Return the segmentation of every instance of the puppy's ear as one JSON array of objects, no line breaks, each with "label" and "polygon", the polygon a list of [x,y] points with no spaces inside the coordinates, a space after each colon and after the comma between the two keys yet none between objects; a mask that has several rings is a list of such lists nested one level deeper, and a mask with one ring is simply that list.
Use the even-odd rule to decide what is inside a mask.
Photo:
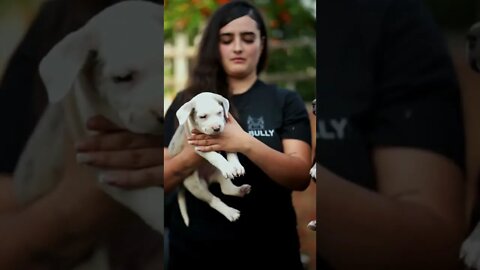
[{"label": "puppy's ear", "polygon": [[224,110],[224,115],[227,120],[229,116],[229,103],[228,99],[227,99],[220,95],[216,94],[215,93],[215,97],[219,102],[221,106],[222,104],[222,106]]},{"label": "puppy's ear", "polygon": [[75,80],[79,74],[87,58],[88,54],[94,47],[94,41],[92,32],[89,27],[86,26],[68,35],[53,47],[41,61],[39,67],[39,72],[47,91],[50,103],[59,101],[64,97],[72,87]]},{"label": "puppy's ear", "polygon": [[191,113],[194,107],[193,108],[193,103],[194,102],[190,101],[188,102],[187,102],[183,105],[177,110],[176,115],[180,125],[183,125],[186,121]]}]

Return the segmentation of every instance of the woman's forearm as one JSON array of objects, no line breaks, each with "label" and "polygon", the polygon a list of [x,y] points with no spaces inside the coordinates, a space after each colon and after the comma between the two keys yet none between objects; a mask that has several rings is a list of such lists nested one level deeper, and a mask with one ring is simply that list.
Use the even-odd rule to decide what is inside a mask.
[{"label": "woman's forearm", "polygon": [[48,196],[39,200],[27,207],[11,212],[3,213],[0,217],[0,235],[2,235],[2,241],[0,241],[0,269],[49,269],[54,265],[68,264],[76,260],[90,248],[94,238],[78,237],[68,232],[64,222],[61,217],[52,205],[54,202]]},{"label": "woman's forearm", "polygon": [[170,157],[167,150],[165,148],[164,153],[164,188],[165,192],[170,192],[176,187],[199,166],[200,158],[193,155],[185,150],[182,151],[177,155],[173,157]]},{"label": "woman's forearm", "polygon": [[317,242],[319,253],[333,264],[336,269],[405,269],[458,269],[458,253],[463,233],[462,220],[456,224],[452,224],[434,214],[434,212],[418,203],[396,200],[368,190],[347,181],[333,174],[321,166],[317,165],[317,211],[318,215],[317,228]]},{"label": "woman's forearm", "polygon": [[310,171],[310,164],[300,158],[277,151],[269,147],[254,137],[250,137],[246,143],[243,154],[264,171],[268,176],[281,185],[293,190],[305,190],[308,186],[310,182],[309,169]]}]

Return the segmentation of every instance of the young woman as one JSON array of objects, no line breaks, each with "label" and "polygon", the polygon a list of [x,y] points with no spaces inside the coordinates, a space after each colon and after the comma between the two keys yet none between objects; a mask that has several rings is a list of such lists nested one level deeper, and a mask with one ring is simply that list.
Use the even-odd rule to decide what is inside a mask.
[{"label": "young woman", "polygon": [[203,159],[194,152],[194,145],[200,151],[220,151],[237,152],[246,171],[245,175],[233,180],[236,185],[249,184],[253,187],[251,193],[242,198],[223,195],[217,186],[210,186],[211,191],[227,204],[241,211],[240,219],[232,223],[219,213],[187,192],[187,205],[190,221],[188,228],[183,222],[177,204],[172,203],[168,226],[170,233],[168,270],[183,269],[260,269],[263,265],[269,269],[302,269],[300,258],[295,212],[292,204],[291,191],[304,190],[309,184],[309,176],[311,149],[310,126],[306,108],[300,96],[295,92],[269,85],[258,79],[258,74],[264,69],[268,50],[268,42],[265,24],[258,10],[246,1],[233,1],[219,8],[212,16],[204,32],[200,45],[198,58],[187,88],[178,94],[167,112],[165,120],[165,147],[167,146],[176,128],[175,112],[185,102],[198,93],[205,91],[215,92],[229,99],[233,108],[231,112],[234,117],[230,117],[222,134],[216,137],[194,135],[188,138],[191,145],[186,146],[181,153],[173,157],[164,149],[164,183],[166,192],[173,192],[183,179],[201,166]]}]

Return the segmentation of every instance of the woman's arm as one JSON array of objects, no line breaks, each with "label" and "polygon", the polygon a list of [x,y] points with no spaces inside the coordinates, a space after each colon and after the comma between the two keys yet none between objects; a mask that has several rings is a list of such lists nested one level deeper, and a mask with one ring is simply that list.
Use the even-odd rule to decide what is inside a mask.
[{"label": "woman's arm", "polygon": [[317,222],[318,251],[337,269],[351,269],[355,268],[370,269],[447,269],[459,269],[458,257],[460,244],[465,234],[466,224],[464,212],[464,184],[462,172],[452,161],[432,152],[405,148],[385,148],[376,148],[373,155],[378,179],[378,193],[363,188],[339,177],[321,166],[317,166],[317,211],[319,218]]},{"label": "woman's arm", "polygon": [[[90,251],[93,244],[116,228],[116,224],[129,220],[133,217],[131,213],[117,203],[99,188],[96,178],[85,166],[77,164],[74,158],[73,143],[67,143],[65,157],[70,157],[65,160],[66,167],[64,173],[63,178],[51,192],[27,205],[0,214],[0,234],[3,238],[0,242],[0,269],[49,269],[54,266],[63,267],[70,267]],[[12,188],[9,192],[13,194]]]},{"label": "woman's arm", "polygon": [[311,149],[309,145],[302,141],[294,139],[286,139],[282,140],[284,151],[280,152],[271,148],[243,130],[233,117],[229,117],[227,124],[223,132],[218,136],[214,137],[201,134],[195,134],[189,137],[189,143],[194,146],[200,151],[218,151],[237,152],[243,154],[263,170],[268,176],[281,185],[293,190],[303,190],[307,188],[310,182],[309,172],[311,163],[310,161]]},{"label": "woman's arm", "polygon": [[196,154],[192,147],[188,145],[185,145],[184,149],[174,157],[170,156],[167,148],[164,148],[164,181],[165,185],[164,186],[165,192],[170,192],[177,186],[199,166],[202,162],[203,158]]}]

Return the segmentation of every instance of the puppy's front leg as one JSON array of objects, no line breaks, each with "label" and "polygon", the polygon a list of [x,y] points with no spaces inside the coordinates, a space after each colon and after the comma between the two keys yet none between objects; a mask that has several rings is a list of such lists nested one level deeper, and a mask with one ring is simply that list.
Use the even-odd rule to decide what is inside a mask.
[{"label": "puppy's front leg", "polygon": [[234,176],[241,176],[245,174],[245,170],[243,166],[241,164],[236,153],[227,153],[227,159],[231,165],[235,168],[236,175]]},{"label": "puppy's front leg", "polygon": [[196,151],[197,153],[198,154],[207,160],[220,171],[225,178],[229,178],[231,179],[235,177],[236,173],[236,168],[229,163],[222,155],[216,152],[204,152]]}]

